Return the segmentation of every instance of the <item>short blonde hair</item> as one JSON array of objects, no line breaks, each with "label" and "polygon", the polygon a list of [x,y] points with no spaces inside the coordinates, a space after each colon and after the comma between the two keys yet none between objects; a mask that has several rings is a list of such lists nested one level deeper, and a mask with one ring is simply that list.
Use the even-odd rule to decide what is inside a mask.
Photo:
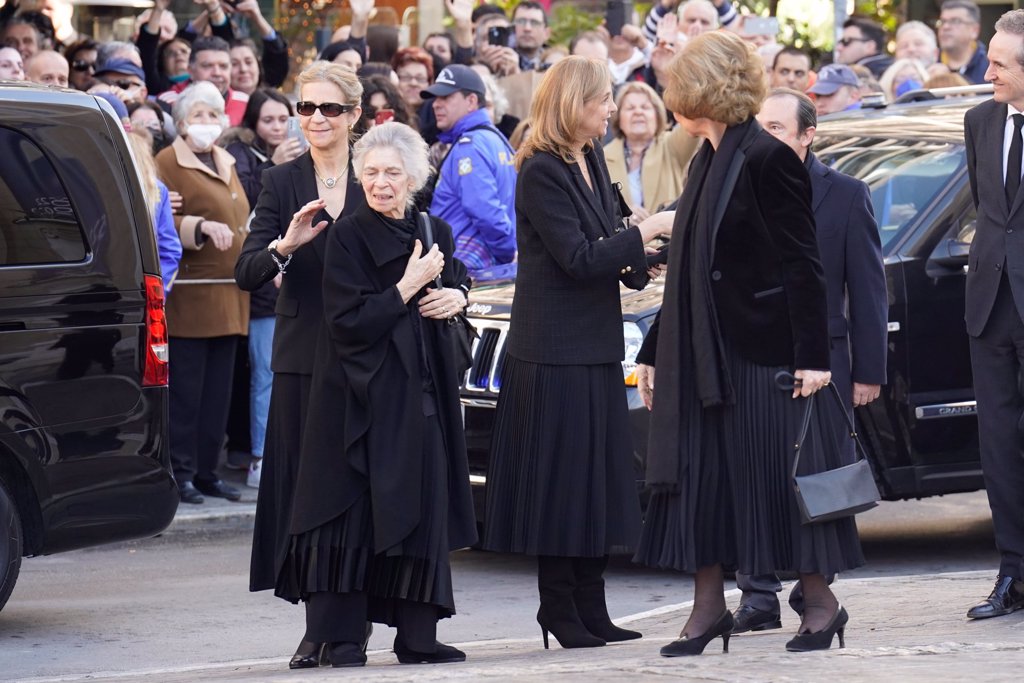
[{"label": "short blonde hair", "polygon": [[301,100],[301,88],[307,84],[317,82],[326,82],[334,85],[342,91],[344,101],[340,104],[361,105],[363,88],[358,76],[340,64],[321,60],[313,62],[298,75],[295,82]]},{"label": "short blonde hair", "polygon": [[687,42],[669,64],[664,100],[668,109],[688,119],[706,118],[712,121],[733,125],[741,123],[756,115],[766,94],[763,62],[750,43],[728,31],[712,31],[698,36]]},{"label": "short blonde hair", "polygon": [[354,145],[352,156],[353,168],[361,183],[366,154],[375,149],[386,148],[395,150],[403,161],[405,173],[409,176],[412,186],[407,199],[407,205],[412,206],[416,194],[425,184],[430,176],[429,149],[423,138],[413,129],[405,124],[392,121],[375,126],[365,133]]},{"label": "short blonde hair", "polygon": [[665,106],[655,90],[645,83],[638,81],[630,81],[621,86],[616,97],[616,103],[617,111],[613,114],[610,122],[615,137],[623,137],[619,122],[623,103],[626,97],[631,94],[639,94],[645,96],[652,104],[656,112],[656,126],[654,137],[660,135],[667,128],[667,114]]},{"label": "short blonde hair", "polygon": [[567,163],[574,163],[574,146],[577,142],[575,135],[581,124],[581,113],[586,103],[602,95],[612,82],[607,63],[598,60],[575,56],[570,56],[554,64],[545,74],[534,94],[529,117],[531,121],[530,135],[525,139],[517,155],[516,164],[518,169],[524,160],[541,151],[549,152],[561,158]]}]

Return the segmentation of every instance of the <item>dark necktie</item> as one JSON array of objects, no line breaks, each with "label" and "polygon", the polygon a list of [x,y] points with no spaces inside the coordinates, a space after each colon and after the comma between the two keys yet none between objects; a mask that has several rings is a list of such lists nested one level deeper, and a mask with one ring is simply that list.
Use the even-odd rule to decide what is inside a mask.
[{"label": "dark necktie", "polygon": [[1007,207],[1011,208],[1020,185],[1022,169],[1022,158],[1024,158],[1024,142],[1021,135],[1021,130],[1024,125],[1024,114],[1013,114],[1013,120],[1014,130],[1007,160],[1005,188]]}]

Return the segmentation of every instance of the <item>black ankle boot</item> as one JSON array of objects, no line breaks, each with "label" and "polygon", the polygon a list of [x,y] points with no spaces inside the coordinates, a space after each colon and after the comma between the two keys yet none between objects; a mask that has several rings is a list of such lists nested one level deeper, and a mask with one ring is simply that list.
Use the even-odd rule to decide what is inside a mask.
[{"label": "black ankle boot", "polygon": [[545,556],[539,556],[538,561],[538,582],[541,604],[536,618],[541,628],[545,649],[549,649],[548,632],[552,633],[563,648],[597,647],[605,645],[606,641],[590,632],[584,625],[577,611],[573,596],[575,577],[572,558]]},{"label": "black ankle boot", "polygon": [[289,669],[295,669],[316,668],[325,663],[326,651],[324,644],[310,641],[303,639],[297,648],[289,663]]},{"label": "black ankle boot", "polygon": [[608,556],[597,558],[573,558],[576,583],[573,595],[577,611],[584,626],[590,633],[608,642],[617,642],[641,638],[642,634],[638,632],[621,628],[613,624],[607,610],[603,574],[608,562]]},{"label": "black ankle boot", "polygon": [[363,643],[343,642],[329,643],[325,646],[330,660],[330,665],[334,668],[360,667],[366,664],[367,659]]}]

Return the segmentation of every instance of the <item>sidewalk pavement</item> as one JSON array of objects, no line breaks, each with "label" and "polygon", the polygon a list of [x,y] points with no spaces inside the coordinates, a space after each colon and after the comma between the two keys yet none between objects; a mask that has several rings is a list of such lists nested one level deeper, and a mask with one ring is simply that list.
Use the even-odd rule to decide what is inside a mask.
[{"label": "sidewalk pavement", "polygon": [[180,503],[172,523],[164,533],[199,531],[211,526],[250,523],[254,519],[258,489],[246,487],[247,471],[228,469],[222,465],[218,470],[218,474],[224,481],[237,488],[242,494],[241,500],[237,502],[206,496],[204,503],[200,505]]}]

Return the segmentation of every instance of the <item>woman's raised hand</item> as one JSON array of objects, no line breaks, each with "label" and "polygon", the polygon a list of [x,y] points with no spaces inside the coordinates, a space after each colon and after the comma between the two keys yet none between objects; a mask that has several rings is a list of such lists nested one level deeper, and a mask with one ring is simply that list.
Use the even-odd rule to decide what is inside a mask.
[{"label": "woman's raised hand", "polygon": [[276,249],[282,256],[287,256],[305,244],[311,241],[328,225],[328,221],[321,221],[314,225],[312,221],[316,214],[327,205],[323,199],[317,199],[307,203],[294,214],[283,238],[279,240]]},{"label": "woman's raised hand", "polygon": [[396,285],[404,301],[408,302],[419,290],[439,276],[444,266],[444,257],[435,243],[424,255],[422,243],[417,239],[414,243],[412,251],[403,276]]}]

